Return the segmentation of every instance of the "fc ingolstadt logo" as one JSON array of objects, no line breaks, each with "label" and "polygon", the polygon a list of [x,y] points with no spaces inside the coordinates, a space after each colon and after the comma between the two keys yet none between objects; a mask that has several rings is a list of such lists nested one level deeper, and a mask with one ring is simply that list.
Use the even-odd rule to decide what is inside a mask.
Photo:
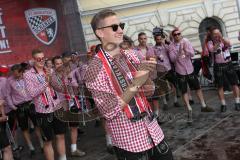
[{"label": "fc ingolstadt logo", "polygon": [[57,17],[56,12],[54,9],[44,8],[33,8],[35,9],[30,9],[25,11],[25,16],[28,24],[32,32],[37,39],[43,43],[47,45],[50,45],[55,39],[57,32]]}]

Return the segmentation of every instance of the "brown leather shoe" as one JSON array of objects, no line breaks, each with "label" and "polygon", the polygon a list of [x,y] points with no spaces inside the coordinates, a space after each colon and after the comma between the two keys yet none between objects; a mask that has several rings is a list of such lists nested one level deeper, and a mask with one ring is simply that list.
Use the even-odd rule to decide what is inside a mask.
[{"label": "brown leather shoe", "polygon": [[210,107],[206,106],[207,107],[202,107],[201,110],[201,112],[214,112],[214,109]]}]

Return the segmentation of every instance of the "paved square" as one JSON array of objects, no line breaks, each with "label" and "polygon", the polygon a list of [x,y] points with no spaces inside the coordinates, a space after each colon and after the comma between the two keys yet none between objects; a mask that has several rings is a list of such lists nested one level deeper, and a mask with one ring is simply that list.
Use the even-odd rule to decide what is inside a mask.
[{"label": "paved square", "polygon": [[[193,125],[186,124],[186,108],[177,108],[173,107],[171,102],[167,111],[162,111],[161,118],[167,122],[161,125],[167,139],[173,151],[175,160],[236,160],[240,155],[240,118],[239,120],[240,113],[234,110],[233,98],[232,95],[227,95],[226,100],[228,105],[228,109],[226,113],[220,113],[220,103],[218,99],[216,90],[205,90],[204,94],[207,104],[217,110],[213,113],[201,113],[200,111],[201,107],[198,101],[195,97],[195,93],[193,91],[192,93],[195,103],[193,106]],[[79,136],[78,147],[83,150],[88,154],[82,158],[77,158],[69,157],[70,143],[69,134],[67,134],[67,152],[68,160],[115,160],[114,156],[108,154],[106,150],[104,132],[102,127],[94,128],[94,122],[90,122],[86,127],[82,128],[85,132],[85,134]],[[35,160],[44,160],[43,154],[41,153],[39,148],[37,148],[37,155],[31,158]],[[23,160],[30,160],[26,146],[24,150],[21,154]],[[20,139],[20,144],[24,144],[22,134],[17,137]],[[39,146],[35,140],[35,146]]]}]

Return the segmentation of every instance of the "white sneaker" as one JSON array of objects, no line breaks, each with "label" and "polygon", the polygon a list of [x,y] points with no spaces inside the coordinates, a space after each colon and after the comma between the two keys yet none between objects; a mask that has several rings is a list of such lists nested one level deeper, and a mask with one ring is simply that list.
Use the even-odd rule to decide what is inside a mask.
[{"label": "white sneaker", "polygon": [[233,93],[233,91],[224,91],[224,95],[228,95]]}]

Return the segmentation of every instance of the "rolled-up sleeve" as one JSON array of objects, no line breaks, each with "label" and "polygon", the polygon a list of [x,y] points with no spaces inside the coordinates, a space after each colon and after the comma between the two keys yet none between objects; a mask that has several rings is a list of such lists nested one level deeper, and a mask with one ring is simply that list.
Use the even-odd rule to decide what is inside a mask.
[{"label": "rolled-up sleeve", "polygon": [[112,86],[110,83],[110,79],[108,79],[107,74],[104,69],[99,59],[96,58],[90,63],[85,75],[86,85],[89,90],[92,94],[94,100],[98,109],[103,116],[106,120],[111,120],[113,119],[120,114],[122,114],[120,99],[117,95],[113,90]]},{"label": "rolled-up sleeve", "polygon": [[185,39],[184,42],[185,40],[185,46],[184,44],[185,50],[186,54],[185,52],[186,55],[191,57],[194,56],[194,49],[192,45],[189,40]]}]

